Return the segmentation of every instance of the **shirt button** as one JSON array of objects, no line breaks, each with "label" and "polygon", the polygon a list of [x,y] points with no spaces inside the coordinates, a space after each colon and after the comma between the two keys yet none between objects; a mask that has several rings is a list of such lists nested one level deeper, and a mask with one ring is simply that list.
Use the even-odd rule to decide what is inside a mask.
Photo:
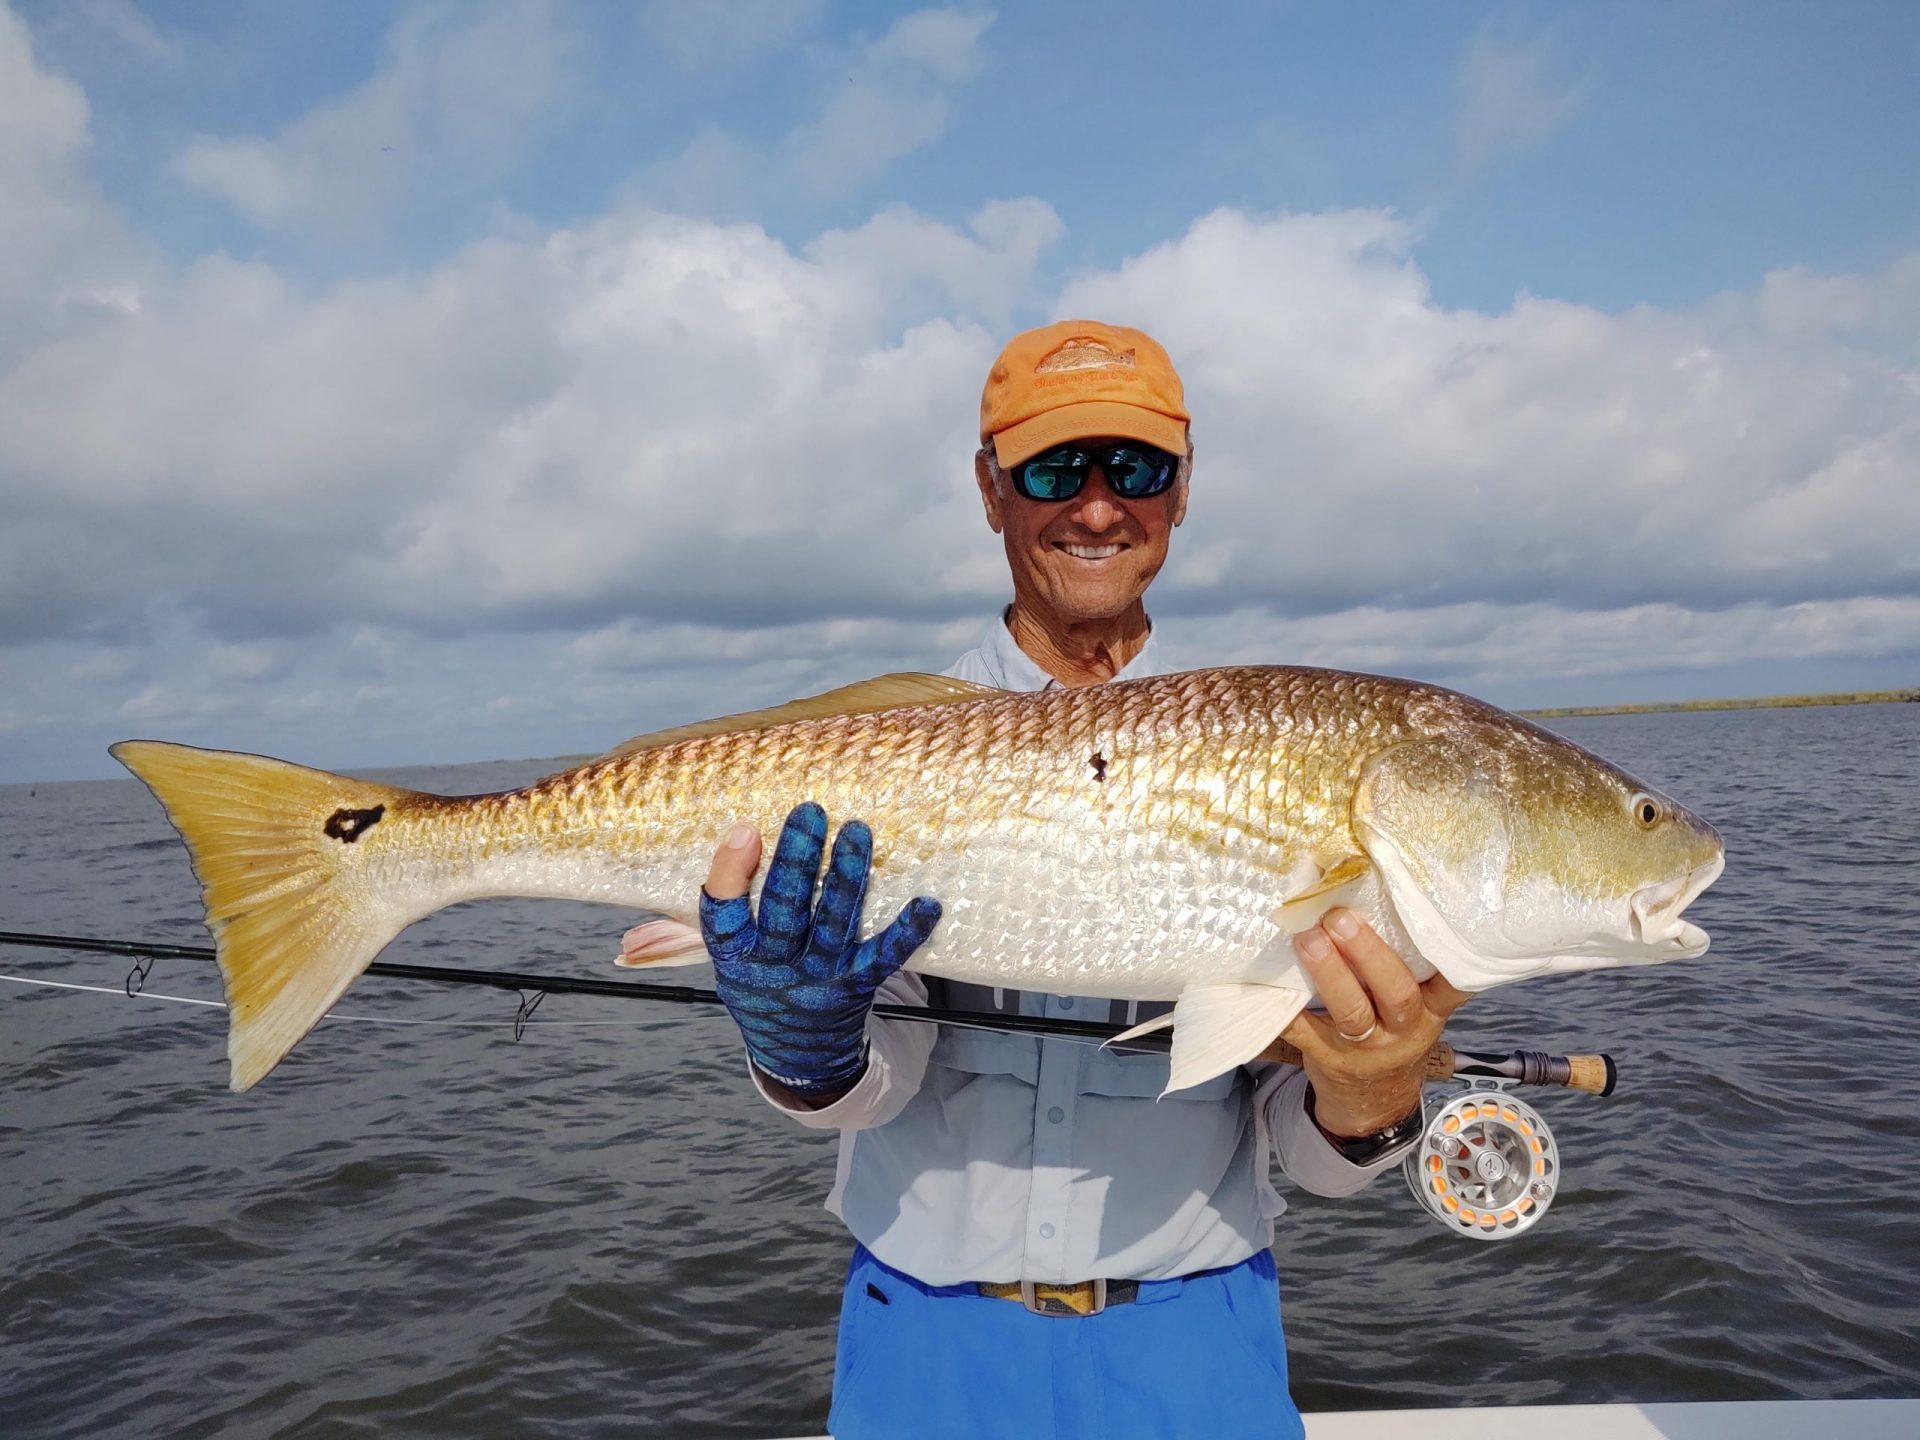
[{"label": "shirt button", "polygon": [[1050,1223],[1043,1223],[1039,1228],[1038,1233],[1042,1239],[1052,1239],[1055,1233],[1055,1227]]},{"label": "shirt button", "polygon": [[1065,1112],[1060,1106],[1055,1106],[1050,1108],[1047,1113],[1047,1117],[1050,1122],[1057,1124],[1063,1122]]},{"label": "shirt button", "polygon": [[1071,997],[1065,997],[1059,1000],[1059,1007],[1063,1010],[1072,1010],[1074,1007],[1074,999]]}]

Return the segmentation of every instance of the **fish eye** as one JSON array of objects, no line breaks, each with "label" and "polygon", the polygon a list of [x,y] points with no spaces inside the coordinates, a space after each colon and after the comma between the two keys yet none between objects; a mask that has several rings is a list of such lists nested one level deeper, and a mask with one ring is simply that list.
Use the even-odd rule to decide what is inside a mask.
[{"label": "fish eye", "polygon": [[1630,803],[1630,808],[1637,822],[1644,828],[1650,829],[1663,818],[1666,809],[1655,797],[1642,793],[1634,796]]}]

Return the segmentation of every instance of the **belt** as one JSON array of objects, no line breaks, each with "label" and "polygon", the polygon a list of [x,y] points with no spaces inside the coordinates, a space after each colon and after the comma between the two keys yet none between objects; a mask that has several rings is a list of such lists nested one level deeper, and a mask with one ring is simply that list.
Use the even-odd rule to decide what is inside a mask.
[{"label": "belt", "polygon": [[1098,1314],[1110,1306],[1132,1303],[1137,1297],[1140,1283],[1132,1280],[1116,1281],[1099,1280],[1062,1284],[1026,1281],[1003,1283],[978,1282],[975,1288],[980,1296],[1021,1302],[1030,1313],[1057,1318],[1085,1317]]}]

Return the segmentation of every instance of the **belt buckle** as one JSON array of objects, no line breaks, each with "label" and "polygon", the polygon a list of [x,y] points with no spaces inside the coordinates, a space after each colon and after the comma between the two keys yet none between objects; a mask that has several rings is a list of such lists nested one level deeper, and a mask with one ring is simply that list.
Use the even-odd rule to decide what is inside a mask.
[{"label": "belt buckle", "polygon": [[1067,1302],[1053,1296],[1039,1296],[1038,1291],[1042,1284],[1024,1278],[1020,1283],[1020,1297],[1024,1308],[1031,1313],[1051,1318],[1078,1318],[1100,1314],[1107,1306],[1107,1293],[1108,1283],[1104,1278],[1072,1285],[1045,1284],[1044,1288],[1058,1292],[1078,1292],[1084,1288],[1091,1291],[1091,1308],[1084,1310],[1077,1309]]}]

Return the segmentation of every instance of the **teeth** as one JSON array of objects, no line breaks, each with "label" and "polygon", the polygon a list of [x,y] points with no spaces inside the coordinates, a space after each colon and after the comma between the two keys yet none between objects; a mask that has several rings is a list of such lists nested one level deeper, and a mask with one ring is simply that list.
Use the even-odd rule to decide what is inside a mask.
[{"label": "teeth", "polygon": [[1091,546],[1067,544],[1063,547],[1070,554],[1078,558],[1093,560],[1108,558],[1119,553],[1122,547],[1116,544],[1099,546]]}]

